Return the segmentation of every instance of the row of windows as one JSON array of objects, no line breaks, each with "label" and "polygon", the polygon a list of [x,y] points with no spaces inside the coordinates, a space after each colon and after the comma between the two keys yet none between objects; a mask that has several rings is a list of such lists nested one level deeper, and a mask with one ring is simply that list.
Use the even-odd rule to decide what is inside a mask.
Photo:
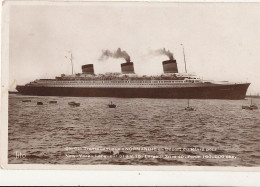
[{"label": "row of windows", "polygon": [[38,83],[48,84],[46,83],[53,84],[65,84],[63,83],[69,84],[67,83],[71,84],[86,83],[93,83],[97,84],[104,83],[122,83],[120,84],[129,83],[146,83],[150,84],[153,83],[151,84],[158,83],[195,83],[193,82],[197,83],[201,81],[197,80],[188,80],[182,81],[182,80],[180,81],[176,80],[174,81],[167,80],[163,81],[50,81],[52,82],[42,81]]},{"label": "row of windows", "polygon": [[166,88],[176,87],[173,85],[150,85],[144,84],[146,85],[82,85],[78,86],[72,85],[42,85],[39,87],[43,86],[41,87],[66,87],[87,88],[98,88],[96,87],[105,88],[119,88],[117,87],[126,88],[164,88],[168,87]]},{"label": "row of windows", "polygon": [[172,85],[174,84],[166,83],[163,84],[159,83],[134,83],[130,84],[120,83],[115,83],[117,84],[113,83],[105,83],[107,84],[101,83],[97,83],[81,84],[68,84],[54,83],[48,84],[44,83],[39,85],[80,85],[78,86],[83,85]]}]

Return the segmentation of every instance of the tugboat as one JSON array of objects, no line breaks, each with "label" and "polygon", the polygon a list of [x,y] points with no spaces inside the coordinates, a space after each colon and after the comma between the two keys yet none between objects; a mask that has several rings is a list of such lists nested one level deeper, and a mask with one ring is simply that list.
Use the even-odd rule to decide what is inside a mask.
[{"label": "tugboat", "polygon": [[56,101],[49,101],[50,104],[56,104],[58,102]]},{"label": "tugboat", "polygon": [[43,103],[41,102],[37,102],[37,105],[43,105]]},{"label": "tugboat", "polygon": [[110,104],[108,104],[109,109],[110,108],[116,108],[116,105],[112,103],[112,100]]},{"label": "tugboat", "polygon": [[71,107],[72,106],[76,107],[80,106],[80,103],[77,103],[73,101],[68,103]]},{"label": "tugboat", "polygon": [[189,98],[188,100],[188,105],[185,109],[185,110],[190,111],[194,111],[195,109],[194,108],[189,106]]},{"label": "tugboat", "polygon": [[252,101],[252,96],[250,96],[251,98],[251,102],[250,106],[242,106],[242,109],[249,110],[254,110],[258,109],[258,107],[255,103],[254,105]]}]

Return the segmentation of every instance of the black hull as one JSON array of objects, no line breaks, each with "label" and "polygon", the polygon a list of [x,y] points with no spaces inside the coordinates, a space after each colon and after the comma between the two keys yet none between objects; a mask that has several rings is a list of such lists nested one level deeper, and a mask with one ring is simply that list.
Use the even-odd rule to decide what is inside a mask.
[{"label": "black hull", "polygon": [[190,87],[168,88],[87,88],[65,87],[39,87],[21,86],[17,86],[16,88],[20,94],[25,95],[48,96],[62,96],[85,97],[109,97],[132,98],[162,98],[185,99],[230,99],[235,100],[244,99],[246,95],[246,92],[250,84],[246,83],[247,84],[242,84],[222,85],[214,84],[209,86],[195,87]]}]

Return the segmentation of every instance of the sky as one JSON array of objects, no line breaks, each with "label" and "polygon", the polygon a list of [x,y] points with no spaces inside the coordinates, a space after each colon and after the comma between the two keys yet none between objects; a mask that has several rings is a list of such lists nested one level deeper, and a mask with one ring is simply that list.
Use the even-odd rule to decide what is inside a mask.
[{"label": "sky", "polygon": [[122,59],[115,59],[99,60],[103,50],[109,50],[114,51],[120,48],[128,53],[134,63],[135,73],[142,75],[153,75],[163,73],[162,61],[167,60],[166,56],[152,56],[149,51],[164,48],[172,52],[178,64],[179,72],[185,71],[181,44],[184,44],[188,71],[206,80],[215,80],[237,82],[251,82],[248,93],[255,94],[260,92],[260,23],[260,3],[254,3],[196,3],[142,3],[138,2],[128,3],[111,2],[91,3],[62,3],[35,5],[12,5],[10,9],[9,42],[9,83],[16,79],[16,84],[25,84],[38,78],[54,78],[62,73],[71,74],[71,63],[64,57],[69,54],[68,51],[72,51],[74,68],[76,73],[80,73],[82,64],[94,64],[95,73],[120,72],[120,64],[126,61]]}]

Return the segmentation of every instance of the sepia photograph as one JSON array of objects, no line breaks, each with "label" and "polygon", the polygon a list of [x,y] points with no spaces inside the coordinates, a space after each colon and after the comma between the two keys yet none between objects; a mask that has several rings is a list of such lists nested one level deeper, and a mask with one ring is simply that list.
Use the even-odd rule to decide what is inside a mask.
[{"label": "sepia photograph", "polygon": [[101,166],[134,166],[163,169],[169,166],[171,170],[183,167],[190,169],[197,168],[237,168],[242,167],[248,170],[259,170],[260,162],[260,73],[259,69],[260,55],[260,3],[196,3],[158,2],[74,2],[6,1],[4,5],[3,30],[7,37],[3,39],[2,67],[6,67],[8,71],[2,72],[2,122],[1,129],[6,140],[1,153],[7,167],[16,168],[30,166],[35,169],[43,166],[57,168],[61,165],[70,166],[96,167]]}]

